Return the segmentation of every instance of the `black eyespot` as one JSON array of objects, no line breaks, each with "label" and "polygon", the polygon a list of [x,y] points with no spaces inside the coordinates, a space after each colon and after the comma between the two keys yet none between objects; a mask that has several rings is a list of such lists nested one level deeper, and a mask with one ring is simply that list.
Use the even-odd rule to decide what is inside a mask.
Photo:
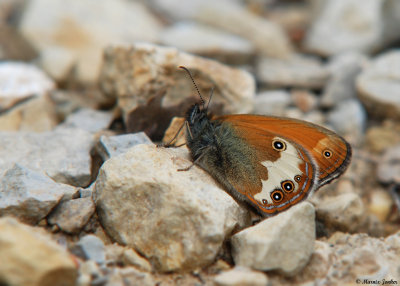
[{"label": "black eyespot", "polygon": [[271,197],[274,202],[278,203],[282,201],[284,196],[282,191],[277,189],[278,190],[274,190],[271,194]]},{"label": "black eyespot", "polygon": [[297,175],[294,177],[295,181],[300,182],[301,180],[301,176],[299,175]]},{"label": "black eyespot", "polygon": [[332,156],[332,152],[329,150],[325,150],[324,149],[323,154],[325,158],[330,158]]},{"label": "black eyespot", "polygon": [[269,203],[268,202],[266,199],[262,199],[262,203],[265,205]]},{"label": "black eyespot", "polygon": [[293,182],[289,180],[285,180],[287,181],[283,181],[281,184],[282,189],[286,192],[289,193],[293,191],[295,187]]},{"label": "black eyespot", "polygon": [[286,143],[281,140],[275,140],[272,142],[272,146],[275,150],[280,151],[284,151],[286,148]]}]

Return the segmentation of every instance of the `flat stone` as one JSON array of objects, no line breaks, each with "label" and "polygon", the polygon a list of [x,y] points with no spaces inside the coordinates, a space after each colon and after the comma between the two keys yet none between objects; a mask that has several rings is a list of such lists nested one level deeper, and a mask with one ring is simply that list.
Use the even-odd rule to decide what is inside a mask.
[{"label": "flat stone", "polygon": [[228,271],[223,272],[219,274],[214,278],[214,282],[216,286],[263,286],[268,285],[268,279],[266,275],[262,272],[256,271],[243,267],[238,266]]},{"label": "flat stone", "polygon": [[220,189],[209,175],[196,166],[185,172],[179,172],[177,169],[189,166],[190,162],[187,148],[158,148],[154,146],[141,144],[135,146],[122,155],[110,158],[103,164],[96,182],[94,196],[100,221],[109,236],[118,243],[133,248],[147,258],[157,271],[163,272],[192,270],[210,264],[216,257],[224,241],[234,229],[240,228],[249,224],[249,214],[236,203],[225,191]]},{"label": "flat stone", "polygon": [[81,198],[70,200],[63,202],[49,215],[48,219],[48,223],[52,225],[56,225],[63,231],[70,233],[77,233],[87,224],[89,220],[95,212],[95,206],[90,196],[86,198]]},{"label": "flat stone", "polygon": [[260,82],[269,86],[270,87],[287,87],[312,88],[314,89],[321,88],[325,85],[330,75],[326,67],[318,60],[316,58],[308,57],[298,54],[282,59],[278,59],[263,57],[257,63],[257,76]]},{"label": "flat stone", "polygon": [[372,60],[371,65],[363,70],[363,71],[358,77],[356,83],[359,97],[370,115],[380,118],[400,119],[400,69],[398,68],[400,65],[400,52],[396,50],[393,50],[380,55],[376,58]]},{"label": "flat stone", "polygon": [[255,52],[253,45],[247,40],[243,38],[212,27],[193,22],[178,22],[163,31],[161,35],[161,43],[167,46],[173,46],[183,51],[215,59],[231,64],[244,64],[248,63]]},{"label": "flat stone", "polygon": [[64,129],[41,133],[21,132],[0,132],[0,159],[0,169],[4,170],[10,168],[16,163],[20,164],[35,171],[45,172],[50,177],[57,182],[64,183],[76,186],[85,186],[89,185],[91,174],[91,160],[90,153],[93,143],[93,135],[81,129]]},{"label": "flat stone", "polygon": [[254,226],[245,229],[233,235],[231,239],[232,249],[232,254],[236,265],[243,266],[262,271],[277,270],[286,276],[293,276],[299,273],[307,264],[314,249],[315,233],[315,216],[314,207],[308,202],[303,202],[294,206],[288,210],[271,218],[266,219]]},{"label": "flat stone", "polygon": [[217,2],[212,0],[201,0],[187,1],[183,2],[178,0],[158,0],[153,2],[161,10],[176,19],[197,21],[240,36],[250,41],[255,47],[257,51],[267,56],[276,57],[286,57],[291,53],[292,47],[288,38],[281,27],[263,17],[255,15],[247,10],[244,5],[240,5],[237,1],[221,0]]},{"label": "flat stone", "polygon": [[111,43],[132,44],[137,41],[152,42],[157,41],[162,26],[159,20],[141,2],[121,0],[100,0],[95,3],[89,0],[66,2],[59,0],[33,0],[28,3],[23,14],[20,25],[21,31],[40,53],[42,66],[51,76],[59,81],[64,81],[73,70],[73,75],[78,81],[89,84],[97,81],[102,62],[102,49]]},{"label": "flat stone", "polygon": [[105,255],[105,248],[104,244],[101,239],[94,235],[90,234],[82,237],[80,239],[74,246],[71,250],[74,254],[86,260],[92,260],[99,264],[104,264],[106,256]]},{"label": "flat stone", "polygon": [[67,185],[57,183],[44,174],[33,171],[16,163],[12,168],[6,171],[1,178],[0,187],[0,216],[10,215],[30,224],[36,224],[48,215],[53,208],[61,201],[63,197],[75,192],[75,188]]},{"label": "flat stone", "polygon": [[8,109],[19,102],[35,95],[41,96],[54,89],[56,84],[42,71],[33,65],[19,62],[0,62],[0,112]]},{"label": "flat stone", "polygon": [[105,161],[112,157],[122,154],[126,152],[134,146],[141,144],[146,144],[153,145],[153,143],[149,137],[143,132],[132,134],[128,134],[112,136],[104,136],[106,135],[101,136],[98,142],[95,147],[97,152],[101,157]]},{"label": "flat stone", "polygon": [[[156,95],[156,91],[165,90],[165,95],[162,100],[162,107],[176,106],[192,96],[198,97],[192,82],[185,71],[177,67],[184,66],[191,71],[199,89],[206,99],[213,87],[214,89],[212,105],[223,104],[225,113],[251,112],[255,91],[255,82],[252,76],[246,71],[226,66],[215,61],[181,52],[175,48],[164,47],[148,44],[137,44],[130,47],[110,47],[105,50],[104,63],[100,80],[101,86],[105,93],[112,97],[116,96],[118,100],[118,106],[122,109],[124,118],[131,111],[137,107],[145,104]],[[183,116],[187,110],[180,110]]]},{"label": "flat stone", "polygon": [[0,245],[1,259],[3,263],[0,263],[0,275],[2,283],[6,285],[55,286],[75,285],[78,274],[77,265],[69,253],[38,228],[34,228],[23,224],[14,219],[8,217],[0,218]]},{"label": "flat stone", "polygon": [[83,108],[69,115],[63,123],[58,126],[58,128],[78,128],[82,129],[91,133],[95,133],[108,128],[111,124],[113,117],[112,113],[104,111],[96,110],[85,108]]}]

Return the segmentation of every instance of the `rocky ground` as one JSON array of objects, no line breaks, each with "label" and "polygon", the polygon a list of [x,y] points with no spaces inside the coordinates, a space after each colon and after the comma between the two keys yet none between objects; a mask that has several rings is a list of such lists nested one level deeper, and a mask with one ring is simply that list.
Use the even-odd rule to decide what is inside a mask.
[{"label": "rocky ground", "polygon": [[[400,283],[400,49],[400,2],[395,0],[252,1],[170,0],[133,1],[125,0],[70,1],[54,0],[0,0],[0,285],[68,285],[91,286],[108,285],[338,285]],[[192,83],[180,66],[190,69],[202,94],[208,96],[214,88],[210,109],[216,114],[249,113],[294,117],[320,124],[338,132],[352,144],[354,153],[350,167],[339,180],[320,189],[309,201],[301,203],[278,215],[264,220],[233,200],[207,173],[195,166],[185,173],[176,171],[191,164],[186,147],[161,149],[155,145],[172,137],[181,123],[181,118],[196,96]]]}]

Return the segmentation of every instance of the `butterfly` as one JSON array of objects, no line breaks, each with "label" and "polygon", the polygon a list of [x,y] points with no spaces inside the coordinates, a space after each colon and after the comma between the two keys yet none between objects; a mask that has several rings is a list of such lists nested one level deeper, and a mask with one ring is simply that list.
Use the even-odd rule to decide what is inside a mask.
[{"label": "butterfly", "polygon": [[[350,162],[352,151],[350,144],[339,135],[323,127],[304,121],[287,118],[256,115],[234,115],[212,116],[208,114],[207,109],[199,91],[202,103],[193,105],[186,113],[186,144],[190,152],[193,163],[208,172],[215,180],[219,182],[232,197],[239,201],[247,203],[254,208],[263,216],[268,217],[285,210],[305,199],[322,186],[330,182],[341,175],[346,169]],[[187,71],[198,91],[197,87],[189,70],[181,67]]]}]

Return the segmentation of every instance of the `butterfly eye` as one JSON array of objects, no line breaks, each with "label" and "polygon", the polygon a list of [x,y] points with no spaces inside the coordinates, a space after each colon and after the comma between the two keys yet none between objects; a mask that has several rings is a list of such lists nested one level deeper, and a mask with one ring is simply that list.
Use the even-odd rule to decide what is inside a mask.
[{"label": "butterfly eye", "polygon": [[323,156],[326,158],[330,158],[332,156],[332,152],[329,150],[327,149],[323,151]]},{"label": "butterfly eye", "polygon": [[280,140],[274,140],[272,143],[272,147],[277,151],[284,151],[286,149],[286,145],[285,142],[284,142]]},{"label": "butterfly eye", "polygon": [[301,176],[300,175],[296,175],[294,178],[296,182],[300,182],[301,180]]},{"label": "butterfly eye", "polygon": [[271,197],[274,202],[278,203],[282,201],[284,196],[282,191],[280,190],[275,190],[271,193]]},{"label": "butterfly eye", "polygon": [[293,182],[289,180],[285,180],[287,181],[283,181],[281,184],[282,189],[286,192],[289,193],[293,191],[295,187]]}]

